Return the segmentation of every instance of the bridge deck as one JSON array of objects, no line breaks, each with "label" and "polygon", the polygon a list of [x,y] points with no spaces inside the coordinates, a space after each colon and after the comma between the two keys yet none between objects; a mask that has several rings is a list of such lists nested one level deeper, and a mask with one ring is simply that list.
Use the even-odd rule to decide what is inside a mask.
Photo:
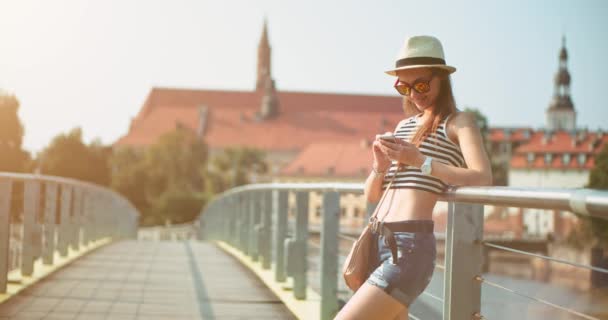
[{"label": "bridge deck", "polygon": [[22,292],[0,306],[0,319],[221,319],[296,319],[286,307],[260,282],[256,276],[227,254],[210,243],[202,242],[152,242],[122,241],[101,248],[85,256]]}]

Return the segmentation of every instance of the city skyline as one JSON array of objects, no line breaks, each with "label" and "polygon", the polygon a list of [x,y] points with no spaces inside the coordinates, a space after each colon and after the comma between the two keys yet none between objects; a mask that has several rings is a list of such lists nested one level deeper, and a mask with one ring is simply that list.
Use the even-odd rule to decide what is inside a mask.
[{"label": "city skyline", "polygon": [[[443,43],[448,63],[459,68],[452,78],[458,107],[475,107],[486,115],[491,126],[526,126],[537,128],[545,126],[545,113],[553,94],[553,79],[558,69],[558,56],[564,34],[569,55],[568,68],[572,77],[572,97],[577,115],[577,127],[606,128],[602,121],[608,118],[608,108],[603,107],[602,85],[606,82],[601,76],[608,68],[602,57],[608,53],[608,44],[604,34],[608,24],[602,17],[608,12],[608,5],[598,1],[579,7],[573,2],[546,2],[519,6],[512,3],[492,4],[470,1],[461,6],[446,5],[441,12],[453,12],[452,16],[439,14],[440,5],[436,3],[417,5],[420,15],[412,14],[412,3],[399,4],[393,11],[387,1],[376,4],[353,3],[345,13],[338,4],[289,5],[274,1],[214,3],[185,1],[177,4],[150,2],[144,7],[131,2],[123,4],[64,1],[59,5],[26,1],[17,3],[0,2],[1,11],[13,13],[0,23],[0,35],[3,41],[0,57],[0,88],[15,94],[21,103],[20,116],[25,128],[24,147],[30,151],[40,151],[54,136],[78,126],[82,127],[86,141],[99,136],[103,143],[110,144],[126,133],[130,122],[153,87],[209,89],[254,90],[256,50],[264,18],[268,20],[274,79],[278,90],[393,95],[392,78],[382,74],[392,64],[406,34],[435,34]],[[400,27],[400,18],[413,23]],[[236,12],[230,9],[231,5],[243,9]],[[483,14],[472,17],[473,9]]]}]

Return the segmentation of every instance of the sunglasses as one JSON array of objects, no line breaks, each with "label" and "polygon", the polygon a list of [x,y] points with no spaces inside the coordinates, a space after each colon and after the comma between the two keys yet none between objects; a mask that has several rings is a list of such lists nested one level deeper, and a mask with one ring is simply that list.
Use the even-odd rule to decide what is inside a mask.
[{"label": "sunglasses", "polygon": [[429,79],[425,80],[418,80],[411,86],[408,84],[401,82],[397,77],[394,87],[401,95],[408,96],[411,94],[412,89],[421,94],[429,92],[431,88],[430,83],[435,75],[434,72]]}]

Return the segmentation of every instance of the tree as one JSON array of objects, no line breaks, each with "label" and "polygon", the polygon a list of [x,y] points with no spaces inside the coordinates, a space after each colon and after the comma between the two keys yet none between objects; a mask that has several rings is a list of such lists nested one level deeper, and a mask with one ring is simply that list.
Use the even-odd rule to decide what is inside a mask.
[{"label": "tree", "polygon": [[[608,143],[606,143],[601,151],[595,159],[595,163],[594,168],[590,171],[589,182],[587,188],[603,190],[608,190]],[[592,235],[596,242],[596,246],[606,249],[608,249],[608,220],[594,217],[588,217],[584,216],[584,227],[588,233]]]},{"label": "tree", "polygon": [[162,135],[156,143],[143,150],[137,150],[130,148],[117,148],[111,160],[112,168],[112,187],[125,196],[138,208],[142,215],[142,225],[148,225],[161,224],[168,220],[175,224],[193,220],[198,214],[208,198],[205,188],[204,172],[207,162],[207,146],[192,131],[179,126],[176,130]]},{"label": "tree", "polygon": [[144,160],[148,175],[146,191],[146,196],[149,201],[151,210],[147,213],[155,216],[163,221],[182,222],[193,220],[205,203],[203,172],[207,162],[207,146],[193,132],[185,128],[179,127],[172,132],[162,135],[157,142],[148,149]]},{"label": "tree", "polygon": [[267,173],[268,169],[268,165],[265,161],[265,153],[260,150],[244,147],[246,148],[228,148],[224,150],[219,154],[212,158],[211,165],[207,174],[207,189],[214,193],[220,193],[230,188],[250,183],[252,173],[257,175]]},{"label": "tree", "polygon": [[[571,232],[568,236],[567,241],[572,245],[579,248],[584,248],[591,243],[591,265],[602,268],[608,268],[608,257],[604,253],[608,248],[608,220],[584,215],[577,214],[579,221],[578,227]],[[587,188],[603,190],[608,190],[608,142],[595,159],[595,163],[594,168],[590,171],[589,182]],[[593,287],[599,287],[608,286],[608,275],[595,271],[591,271],[591,283]]]},{"label": "tree", "polygon": [[111,176],[111,188],[115,190],[127,198],[137,208],[139,212],[143,212],[148,209],[149,204],[146,197],[146,186],[148,178],[147,171],[144,161],[144,153],[129,147],[122,147],[116,149],[110,158]]},{"label": "tree", "polygon": [[477,120],[477,124],[480,130],[482,136],[484,147],[488,156],[490,161],[493,179],[493,185],[507,185],[507,169],[505,165],[499,162],[496,158],[493,153],[489,152],[490,148],[489,141],[488,142],[489,131],[488,122],[486,116],[481,113],[478,109],[469,107],[465,107],[464,111],[473,113]]},{"label": "tree", "polygon": [[25,172],[30,159],[30,154],[22,149],[22,141],[24,133],[24,129],[18,115],[19,103],[16,97],[12,95],[8,95],[0,92],[0,171],[19,172]]},{"label": "tree", "polygon": [[52,139],[51,143],[39,154],[36,160],[42,174],[52,175],[66,177],[90,182],[104,186],[109,186],[110,182],[110,175],[109,160],[111,153],[111,148],[108,146],[104,146],[97,140],[88,145],[84,144],[82,140],[82,130],[79,128],[75,128],[66,134],[60,134]]}]

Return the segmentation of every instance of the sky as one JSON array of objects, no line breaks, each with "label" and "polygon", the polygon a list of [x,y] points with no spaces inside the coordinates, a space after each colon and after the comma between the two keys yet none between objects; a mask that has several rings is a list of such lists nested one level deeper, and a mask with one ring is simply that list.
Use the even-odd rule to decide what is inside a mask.
[{"label": "sky", "polygon": [[456,102],[460,108],[473,107],[485,114],[491,126],[524,126],[539,128],[545,126],[545,113],[554,91],[553,79],[558,69],[558,55],[564,35],[569,55],[568,66],[572,78],[571,94],[577,113],[577,126],[593,130],[608,129],[608,103],[605,97],[608,69],[608,1],[519,1],[401,1],[309,0],[305,1],[203,0],[103,0],[96,1],[74,0],[0,0],[0,89],[16,95],[21,104],[19,115],[25,128],[24,149],[34,153],[40,151],[58,134],[81,126],[86,143],[96,139],[110,145],[127,132],[130,121],[137,113],[153,87],[208,89],[253,90],[255,83],[257,48],[264,19],[268,21],[269,37],[272,48],[272,71],[278,90],[394,95],[393,78],[383,73],[393,65],[398,51],[407,36],[423,34],[437,36],[443,44],[447,63],[458,68],[452,77]]}]

